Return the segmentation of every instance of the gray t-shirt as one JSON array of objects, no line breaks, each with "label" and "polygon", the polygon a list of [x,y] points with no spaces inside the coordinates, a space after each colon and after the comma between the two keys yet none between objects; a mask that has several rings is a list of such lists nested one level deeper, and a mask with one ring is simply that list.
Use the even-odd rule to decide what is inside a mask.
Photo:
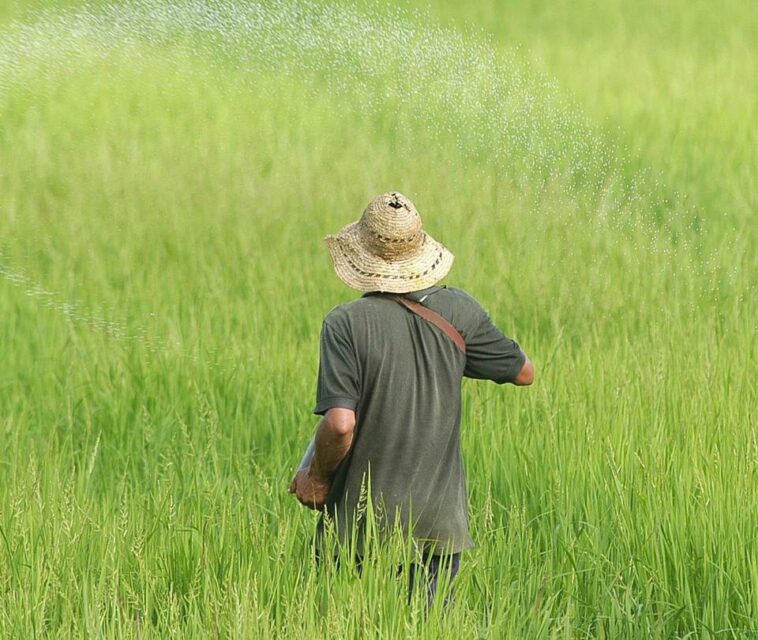
[{"label": "gray t-shirt", "polygon": [[[465,339],[467,351],[465,355],[443,331],[389,298],[370,294],[332,309],[322,326],[316,414],[323,414],[332,407],[355,409],[357,418],[352,447],[335,472],[326,510],[334,520],[339,538],[344,543],[355,533],[360,548],[365,520],[361,515],[369,490],[375,514],[378,510],[382,530],[399,524],[406,533],[412,524],[413,535],[428,551],[455,553],[474,545],[468,531],[466,482],[460,448],[461,380],[463,376],[503,383],[515,380],[526,359],[518,344],[504,335],[472,296],[459,289],[437,286],[404,295],[432,309],[452,323]],[[323,517],[318,532],[323,532]]]}]

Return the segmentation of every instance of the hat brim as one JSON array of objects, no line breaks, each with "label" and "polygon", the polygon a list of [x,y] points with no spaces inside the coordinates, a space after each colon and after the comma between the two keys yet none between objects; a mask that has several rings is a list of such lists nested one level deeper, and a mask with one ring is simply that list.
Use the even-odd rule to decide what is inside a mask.
[{"label": "hat brim", "polygon": [[386,260],[370,251],[363,243],[359,231],[359,223],[355,222],[348,225],[337,234],[325,238],[338,277],[348,286],[363,292],[379,291],[393,293],[405,293],[422,289],[433,285],[446,276],[452,267],[454,256],[446,247],[422,231],[423,237],[418,251],[412,255],[398,260]]}]

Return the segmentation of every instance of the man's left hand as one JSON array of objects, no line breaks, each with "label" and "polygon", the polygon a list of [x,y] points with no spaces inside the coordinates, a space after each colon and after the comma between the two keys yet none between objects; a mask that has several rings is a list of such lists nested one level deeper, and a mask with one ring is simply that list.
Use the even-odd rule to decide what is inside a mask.
[{"label": "man's left hand", "polygon": [[309,467],[297,472],[289,487],[289,492],[295,495],[304,506],[318,510],[323,509],[331,489],[331,482],[311,474]]}]

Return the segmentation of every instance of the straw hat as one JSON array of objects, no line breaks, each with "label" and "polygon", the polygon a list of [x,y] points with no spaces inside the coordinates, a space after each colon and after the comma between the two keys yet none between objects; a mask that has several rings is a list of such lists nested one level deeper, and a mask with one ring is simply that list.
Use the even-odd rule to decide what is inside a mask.
[{"label": "straw hat", "polygon": [[337,274],[344,283],[353,288],[363,292],[375,291],[403,293],[426,288],[441,280],[450,270],[454,257],[443,245],[437,242],[422,230],[422,221],[413,203],[400,192],[390,192],[376,197],[370,202],[359,221],[347,225],[336,235],[327,236],[326,240]]}]

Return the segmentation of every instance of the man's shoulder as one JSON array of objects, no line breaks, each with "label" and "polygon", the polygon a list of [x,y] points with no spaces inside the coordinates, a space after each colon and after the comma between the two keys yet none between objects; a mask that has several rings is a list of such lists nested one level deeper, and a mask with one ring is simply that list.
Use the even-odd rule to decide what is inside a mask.
[{"label": "man's shoulder", "polygon": [[481,306],[475,297],[465,290],[460,288],[447,286],[440,290],[439,293],[453,300],[466,304],[472,304],[477,306]]},{"label": "man's shoulder", "polygon": [[339,326],[350,322],[351,319],[359,315],[364,314],[375,304],[375,299],[368,297],[362,297],[343,303],[337,305],[330,310],[324,319],[324,323],[334,326]]},{"label": "man's shoulder", "polygon": [[460,288],[448,286],[439,290],[434,296],[430,297],[430,304],[436,303],[451,307],[451,311],[455,311],[459,313],[464,313],[479,316],[483,311],[483,307],[475,297],[467,291]]}]

